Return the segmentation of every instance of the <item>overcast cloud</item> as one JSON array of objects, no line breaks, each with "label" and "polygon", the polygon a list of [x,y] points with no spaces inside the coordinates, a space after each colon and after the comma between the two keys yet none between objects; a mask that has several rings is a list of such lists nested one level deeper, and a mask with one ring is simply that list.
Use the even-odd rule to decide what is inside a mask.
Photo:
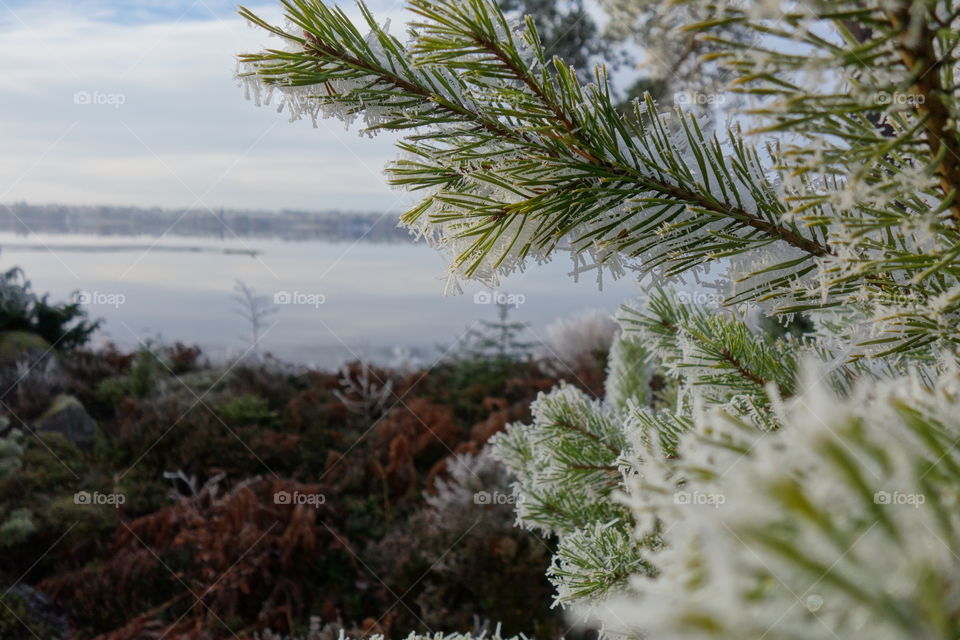
[{"label": "overcast cloud", "polygon": [[[326,209],[400,211],[410,199],[386,186],[381,168],[394,154],[389,136],[361,140],[337,121],[321,122],[317,130],[308,122],[290,123],[272,108],[258,108],[245,100],[233,77],[236,54],[277,42],[252,29],[236,16],[234,4],[217,0],[150,0],[55,2],[29,0],[0,0],[0,93],[0,202],[64,203],[262,209]],[[381,16],[402,22],[399,0],[377,0],[367,3]],[[279,22],[278,2],[248,4],[273,22]]]}]

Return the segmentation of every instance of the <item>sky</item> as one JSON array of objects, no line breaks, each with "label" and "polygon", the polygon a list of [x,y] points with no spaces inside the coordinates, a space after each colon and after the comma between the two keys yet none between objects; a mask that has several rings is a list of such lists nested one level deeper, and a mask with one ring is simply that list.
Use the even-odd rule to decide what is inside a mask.
[{"label": "sky", "polygon": [[[412,198],[387,186],[381,169],[394,155],[391,137],[361,138],[338,121],[321,121],[315,130],[309,121],[290,123],[287,116],[246,101],[234,77],[237,54],[256,51],[277,42],[239,19],[234,2],[211,0],[0,0],[0,96],[0,203],[16,202],[154,206],[181,208],[287,209],[402,212]],[[370,0],[368,4],[377,16],[403,24],[402,0]],[[275,24],[282,21],[278,1],[251,0],[245,5]]]}]

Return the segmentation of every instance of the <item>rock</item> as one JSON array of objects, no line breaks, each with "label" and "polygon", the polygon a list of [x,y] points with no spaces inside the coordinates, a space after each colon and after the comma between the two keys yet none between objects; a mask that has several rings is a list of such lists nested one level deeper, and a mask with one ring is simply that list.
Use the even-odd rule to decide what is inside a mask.
[{"label": "rock", "polygon": [[50,344],[45,339],[38,335],[27,331],[0,331],[0,365],[11,365],[25,359],[31,362],[51,352]]},{"label": "rock", "polygon": [[96,431],[96,424],[76,397],[65,394],[59,394],[54,400],[50,407],[35,423],[35,428],[41,431],[50,431],[60,433],[79,447],[84,448],[88,447],[92,444]]},{"label": "rock", "polygon": [[[30,586],[21,583],[13,585],[7,592],[7,597],[11,605],[1,613],[11,613],[14,620],[0,622],[4,627],[0,632],[1,636],[3,631],[10,632],[15,630],[23,634],[18,636],[24,638],[38,637],[42,640],[55,639],[64,639],[68,637],[68,625],[66,615],[45,594]],[[11,622],[7,626],[4,622]]]}]

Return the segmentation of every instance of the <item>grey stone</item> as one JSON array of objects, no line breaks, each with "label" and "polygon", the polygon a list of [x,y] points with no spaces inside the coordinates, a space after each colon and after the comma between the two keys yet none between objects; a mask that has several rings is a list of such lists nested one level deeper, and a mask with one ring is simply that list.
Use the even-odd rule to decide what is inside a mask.
[{"label": "grey stone", "polygon": [[50,407],[35,423],[35,429],[42,431],[50,431],[59,433],[63,435],[79,447],[88,447],[92,444],[96,431],[96,424],[76,397],[62,393],[56,397]]},{"label": "grey stone", "polygon": [[[7,594],[21,598],[29,614],[29,618],[21,621],[32,629],[35,625],[40,625],[58,635],[56,637],[66,639],[68,635],[68,625],[67,618],[63,611],[56,605],[45,594],[30,586],[20,583],[8,589]],[[47,633],[43,633],[44,640],[50,637]],[[24,638],[30,638],[25,629]]]}]

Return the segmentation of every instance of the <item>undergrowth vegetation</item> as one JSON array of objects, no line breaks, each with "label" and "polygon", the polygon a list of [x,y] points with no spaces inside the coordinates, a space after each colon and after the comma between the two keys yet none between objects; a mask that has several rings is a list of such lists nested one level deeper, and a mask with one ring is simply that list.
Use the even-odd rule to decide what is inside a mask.
[{"label": "undergrowth vegetation", "polygon": [[[8,584],[26,585],[44,605],[4,597],[0,627],[45,629],[45,616],[61,621],[49,637],[124,639],[249,638],[261,633],[306,634],[312,622],[358,635],[444,629],[479,633],[487,623],[501,623],[506,633],[533,632],[539,637],[555,637],[563,631],[558,615],[548,609],[551,588],[545,576],[551,545],[515,527],[508,478],[482,451],[487,440],[510,422],[530,419],[530,402],[561,379],[555,362],[550,368],[529,356],[487,357],[466,352],[423,370],[401,372],[354,363],[335,373],[294,368],[269,359],[212,366],[196,347],[149,345],[131,354],[112,347],[39,355],[28,351],[28,367],[49,372],[14,382],[3,403],[9,422],[0,433],[0,556],[0,577]],[[42,427],[52,399],[69,398],[97,427],[90,442],[79,441],[68,431]],[[599,375],[582,362],[562,374],[572,383]]]}]

